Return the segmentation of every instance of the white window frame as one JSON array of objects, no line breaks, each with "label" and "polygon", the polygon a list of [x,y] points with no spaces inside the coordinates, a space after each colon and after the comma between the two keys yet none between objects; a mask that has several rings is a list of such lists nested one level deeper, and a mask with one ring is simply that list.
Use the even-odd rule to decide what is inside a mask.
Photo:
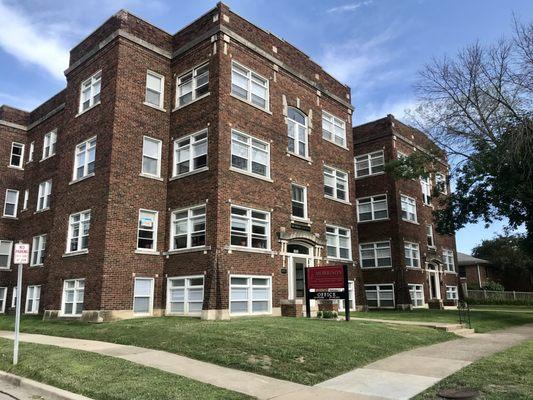
[{"label": "white window frame", "polygon": [[[359,223],[364,222],[387,220],[389,219],[388,196],[385,194],[379,194],[371,196],[356,199],[358,200],[356,202],[357,208],[357,219]],[[369,219],[361,220],[361,212],[360,210],[361,202],[365,202],[362,204],[367,204],[368,199],[369,200],[368,204],[370,204],[370,210],[371,218]],[[377,211],[375,210],[375,203],[384,201],[383,200],[384,197],[385,205],[386,216],[379,218],[375,217]],[[376,198],[380,198],[377,201]],[[377,210],[382,211],[384,210]]]},{"label": "white window frame", "polygon": [[[153,107],[163,110],[164,108],[164,97],[165,81],[165,77],[158,73],[151,70],[147,70],[146,76],[146,80],[145,97],[144,104]],[[148,84],[149,76],[150,76],[159,80],[161,89],[159,91],[155,89],[149,87]],[[148,92],[152,92],[159,95],[159,104],[154,104],[148,100]]]},{"label": "white window frame", "polygon": [[4,314],[5,313],[7,298],[7,294],[8,288],[6,287],[0,287],[0,292],[4,293],[3,294],[3,296],[0,296],[0,302],[2,306],[0,308],[0,314]]},{"label": "white window frame", "polygon": [[[135,316],[149,316],[153,315],[154,291],[155,279],[148,277],[135,277],[133,284],[133,294],[132,311]],[[135,284],[138,280],[141,281],[150,281],[150,293],[147,297],[146,295],[137,295],[135,292]],[[140,298],[147,298],[148,296],[149,301],[149,312],[135,312],[135,299]]]},{"label": "white window frame", "polygon": [[[370,306],[369,304],[369,308],[394,308],[395,306],[395,287],[394,283],[384,283],[380,284],[366,284],[364,285],[365,289],[365,294],[369,291],[366,287],[376,287],[376,297],[377,305],[375,306]],[[383,306],[381,305],[381,301],[380,294],[383,292],[392,292],[392,299],[393,305],[391,306]],[[385,286],[389,286],[392,287],[392,291],[391,289],[382,289],[380,288]],[[370,290],[373,291],[375,290]]]},{"label": "white window frame", "polygon": [[435,176],[435,183],[437,187],[440,191],[440,194],[445,195],[449,194],[448,193],[447,182],[446,176],[444,174],[440,173],[436,173]]},{"label": "white window frame", "polygon": [[[209,95],[210,94],[209,87],[210,80],[209,67],[209,61],[203,62],[197,66],[185,72],[176,78],[176,92],[175,105],[176,109],[184,107],[196,101]],[[184,85],[183,78],[191,74],[191,100],[183,104],[180,99],[181,95],[181,90]],[[200,77],[204,74],[198,75],[198,70],[203,69],[207,65],[207,82],[199,86],[198,85],[198,81]],[[208,86],[208,91],[200,96],[197,95],[197,89],[206,85]]]},{"label": "white window frame", "polygon": [[[158,211],[145,209],[139,209],[138,215],[137,232],[137,239],[136,252],[147,252],[152,253],[157,252],[158,228]],[[145,248],[139,247],[140,231],[147,231],[152,233],[152,248]],[[153,214],[153,219],[152,223],[153,225],[150,230],[148,227],[141,227],[141,213]]]},{"label": "white window frame", "polygon": [[30,144],[29,150],[28,153],[28,158],[26,162],[28,163],[33,161],[34,150],[35,146],[35,142],[33,140]]},{"label": "white window frame", "polygon": [[[236,61],[232,60],[231,71],[231,87],[230,91],[232,96],[246,102],[259,109],[269,111],[270,106],[269,95],[269,80],[265,77]],[[265,91],[265,107],[262,106],[252,101],[252,84],[262,87]],[[247,87],[245,88],[234,83],[233,76],[234,72],[248,80],[247,81]],[[237,86],[246,92],[246,98],[245,98],[233,92],[233,85]],[[245,72],[241,71],[234,71],[234,66],[236,66]],[[260,80],[264,81],[264,85]]]},{"label": "white window frame", "polygon": [[11,303],[11,308],[15,308],[16,306],[17,290],[17,286],[15,286],[13,287]]},{"label": "white window frame", "polygon": [[31,255],[30,266],[42,266],[44,263],[44,253],[46,249],[46,241],[47,237],[46,233],[41,235],[37,235],[32,238],[32,250]]},{"label": "white window frame", "polygon": [[[101,103],[101,91],[102,69],[93,74],[88,78],[81,83],[80,88],[79,113],[79,115],[97,105]],[[84,102],[83,100],[84,92],[88,90],[89,94],[89,103],[87,107],[84,107]],[[98,90],[95,88],[98,87]]]},{"label": "white window frame", "polygon": [[[86,248],[81,248],[83,242],[83,238],[87,236],[87,242],[90,234],[91,210],[89,209],[82,211],[76,213],[70,214],[68,224],[67,244],[66,249],[66,254],[88,252],[88,242]],[[71,240],[77,238],[77,250],[71,250]],[[89,226],[87,235],[83,235],[83,229],[86,222]],[[75,228],[74,229],[74,224],[79,225],[78,230],[78,236],[76,237],[73,236]],[[81,217],[77,222],[73,222],[73,218],[77,216]]]},{"label": "white window frame", "polygon": [[[412,197],[404,195],[401,195],[400,198],[401,202],[401,206],[402,220],[407,222],[418,223],[417,212],[417,208],[416,199]],[[409,207],[413,208],[410,211]],[[407,215],[404,217],[404,213]],[[411,216],[412,214],[412,220]]]},{"label": "white window frame", "polygon": [[[169,251],[179,251],[189,249],[201,249],[206,247],[207,239],[207,205],[205,204],[198,205],[175,210],[172,211],[171,215],[170,234]],[[174,239],[176,235],[176,214],[187,212],[187,231],[186,235],[187,243],[187,247],[175,247],[175,243]],[[203,208],[204,210],[203,218],[204,224],[204,230],[195,231],[193,232],[193,220],[202,220],[202,214],[198,215],[194,215],[193,212]],[[192,239],[193,233],[199,235],[203,231],[204,239],[204,244],[199,246],[192,246]],[[185,220],[185,218],[180,218],[180,220]]]},{"label": "white window frame", "polygon": [[[25,307],[25,314],[38,314],[39,310],[41,290],[41,285],[28,285],[27,288]],[[31,299],[32,305],[31,309],[28,307]],[[32,292],[32,296],[30,298],[30,291]]]},{"label": "white window frame", "polygon": [[44,211],[50,208],[51,199],[52,185],[52,181],[51,179],[40,183],[38,189],[38,196],[37,200],[36,211]]},{"label": "white window frame", "polygon": [[[351,234],[351,230],[352,229],[334,225],[328,224],[326,226],[326,239],[329,237],[334,238],[335,242],[334,246],[327,244],[326,247],[326,254],[328,259],[336,260],[351,261],[352,259],[352,247]],[[341,251],[340,241],[341,237],[347,238],[348,242],[348,258],[341,257]],[[328,251],[328,247],[334,247],[335,249],[335,256],[330,256]],[[341,235],[340,232],[341,229],[347,231],[347,235]],[[335,232],[328,232],[328,229],[333,229]]]},{"label": "white window frame", "polygon": [[[271,213],[263,210],[255,209],[234,204],[230,204],[230,247],[232,248],[265,251],[271,251]],[[246,224],[246,230],[244,233],[239,231],[236,232],[236,236],[241,237],[246,235],[248,246],[235,245],[231,244],[232,228],[232,224],[233,218],[243,221],[244,220]],[[259,225],[266,224],[265,232],[267,244],[267,248],[253,247],[252,244],[254,235],[252,231],[254,220],[259,221]],[[252,217],[253,212],[264,214],[266,215],[266,219],[259,219]],[[232,208],[236,208],[245,211],[245,215],[232,214]]]},{"label": "white window frame", "polygon": [[44,160],[53,156],[56,154],[57,138],[57,130],[55,129],[51,131],[47,133],[46,133],[43,139],[42,158],[41,160]]},{"label": "white window frame", "polygon": [[[420,248],[419,243],[404,241],[404,258],[406,265],[406,267],[410,268],[414,268],[421,269]],[[418,266],[413,264],[416,259]],[[408,265],[407,260],[410,260]]]},{"label": "white window frame", "polygon": [[430,206],[431,204],[431,192],[432,188],[431,181],[431,177],[428,175],[426,178],[422,177],[420,179],[421,188],[423,204],[426,205]]},{"label": "white window frame", "polygon": [[[294,183],[291,183],[291,218],[295,220],[307,221],[309,220],[308,211],[307,187],[307,186]],[[303,209],[303,217],[295,216],[293,212],[293,203],[297,203],[302,205]],[[296,188],[301,189],[303,193],[302,194],[303,201],[295,200],[293,194],[294,194],[293,189]]]},{"label": "white window frame", "polygon": [[[5,196],[4,207],[3,216],[9,218],[17,218],[18,212],[19,192],[18,190],[10,189],[6,189]],[[6,214],[7,205],[9,204],[13,204],[14,206],[14,215]],[[15,203],[8,203],[8,193],[11,193],[15,193]]]},{"label": "white window frame", "polygon": [[453,250],[447,249],[443,249],[442,252],[443,257],[443,261],[446,267],[446,271],[449,272],[456,272],[455,265],[454,254]]},{"label": "white window frame", "polygon": [[[230,156],[230,170],[242,173],[262,179],[270,179],[270,144],[267,142],[240,131],[232,129],[231,133]],[[246,162],[246,170],[233,165],[233,147],[234,141],[242,146],[246,146],[247,150]],[[256,162],[253,158],[253,153],[254,149],[267,154],[267,165]],[[253,171],[253,164],[254,162],[260,165],[264,165],[266,168],[266,174],[264,175]],[[246,137],[246,141],[241,140],[240,138],[234,138],[234,134],[240,136]],[[266,147],[265,149],[256,145],[254,147],[254,141]],[[245,158],[239,155],[235,155],[241,158]]]},{"label": "white window frame", "polygon": [[422,284],[408,284],[409,292],[413,308],[421,308],[425,306],[424,285]]},{"label": "white window frame", "polygon": [[[346,203],[349,203],[349,176],[348,172],[332,167],[328,165],[324,165],[323,171],[324,187],[324,197],[330,199],[335,200]],[[330,185],[326,185],[326,176],[333,180],[334,186],[333,187],[333,195],[326,194],[326,186],[331,187]],[[338,189],[339,183],[344,183],[345,187],[345,199],[339,197]]]},{"label": "white window frame", "polygon": [[29,189],[25,189],[24,192],[23,204],[23,208],[22,211],[26,210],[28,209],[29,195]]},{"label": "white window frame", "polygon": [[[345,148],[347,147],[346,132],[346,122],[340,118],[326,111],[322,110],[322,129],[323,133],[322,138],[332,143],[341,147]],[[342,129],[343,134],[339,136],[337,133],[336,128]],[[324,126],[328,124],[332,127],[333,131],[329,130]],[[327,137],[326,132],[330,133],[330,138]],[[337,140],[339,137],[341,140],[339,143]]]},{"label": "white window frame", "polygon": [[[272,314],[272,276],[258,275],[252,275],[231,274],[229,277],[229,309],[230,315],[238,316],[243,315],[265,315]],[[248,288],[247,312],[237,313],[231,311],[231,304],[233,301],[238,302],[242,302],[245,300],[232,300],[232,293],[235,288]],[[269,298],[266,300],[261,299],[256,301],[268,301],[268,311],[264,312],[253,312],[253,288],[266,288],[269,287]],[[232,278],[236,278],[247,279],[248,283],[245,285],[234,285],[230,282]],[[268,286],[253,285],[253,278],[262,279],[268,279]]]},{"label": "white window frame", "polygon": [[[64,280],[63,285],[62,298],[60,315],[67,317],[80,317],[83,312],[85,296],[85,278],[79,278],[77,279],[68,279]],[[71,291],[74,293],[72,302],[67,302],[67,291]],[[72,313],[67,314],[65,311],[67,303],[72,303]],[[82,313],[76,313],[78,304],[82,304]],[[78,294],[83,291],[83,297],[82,302],[78,301]],[[74,282],[74,288],[67,288],[68,282]],[[80,286],[80,282],[83,282],[83,287]]]},{"label": "white window frame", "polygon": [[[202,172],[208,169],[208,146],[208,128],[202,130],[177,139],[173,143],[174,148],[173,157],[173,178],[191,175],[192,174]],[[178,173],[178,157],[179,151],[187,148],[189,153],[188,164],[189,171],[180,173]],[[206,165],[198,168],[194,168],[194,160],[204,155],[206,156]],[[205,153],[194,154],[197,148],[201,148],[205,142]],[[180,144],[185,142],[189,140],[189,143],[180,147]],[[200,137],[200,139],[196,138]]]},{"label": "white window frame", "polygon": [[446,285],[446,300],[457,300],[459,299],[458,292],[458,286]]},{"label": "white window frame", "polygon": [[4,267],[0,266],[0,270],[10,270],[11,266],[12,257],[13,249],[13,241],[7,240],[0,240],[0,244],[4,243],[5,244],[7,243],[9,247],[9,251],[6,253],[2,253],[3,255],[7,255],[7,265]]},{"label": "white window frame", "polygon": [[[426,226],[426,230],[427,246],[430,248],[434,248],[436,247],[435,238],[433,227],[433,225],[429,224],[427,225]],[[429,244],[429,240],[431,237],[431,244]]]},{"label": "white window frame", "polygon": [[[167,294],[166,315],[179,315],[200,316],[203,308],[203,302],[205,295],[205,275],[191,275],[189,276],[176,276],[167,278]],[[183,312],[172,312],[172,303],[181,303],[181,301],[177,302],[172,302],[172,290],[182,288],[184,293],[183,300]],[[192,289],[198,289],[202,287],[202,300],[189,300],[189,291]],[[190,311],[190,303],[201,303],[201,308],[199,312]],[[184,286],[180,286],[172,287],[171,282],[177,280],[184,280]],[[191,282],[194,279],[201,279],[203,280],[202,285],[192,285]]]},{"label": "white window frame", "polygon": [[[369,269],[388,268],[392,268],[392,252],[391,245],[390,241],[381,241],[377,242],[360,243],[359,247],[360,265],[362,269]],[[368,260],[372,258],[363,258],[363,251],[373,251],[374,266],[363,266],[363,259]],[[388,249],[388,257],[378,257],[378,252],[379,250],[383,251]],[[379,265],[379,259],[384,259],[386,258],[390,259],[389,264],[385,265]],[[372,248],[369,247],[372,246]]]},{"label": "white window frame", "polygon": [[[161,164],[162,144],[162,140],[154,138],[144,135],[143,138],[142,154],[141,165],[141,175],[150,177],[161,178]],[[157,144],[158,148],[158,152],[156,160],[157,162],[157,173],[155,174],[150,173],[144,171],[144,161],[145,157],[154,160],[154,158],[150,155],[145,154],[145,141],[151,141]]]},{"label": "white window frame", "polygon": [[[357,156],[354,158],[355,172],[355,177],[358,178],[382,174],[384,173],[384,167],[385,163],[384,152],[383,150],[373,152]],[[360,171],[368,169],[368,173],[364,174]],[[376,160],[380,163],[374,165],[373,164]],[[364,165],[367,168],[363,168]],[[378,171],[374,170],[378,169]]]},{"label": "white window frame", "polygon": [[[97,138],[98,137],[94,136],[76,145],[75,149],[74,158],[73,181],[79,181],[94,175],[95,171],[96,163],[96,150]],[[95,158],[93,162],[93,171],[89,173],[89,154],[94,148],[94,156]],[[84,160],[83,165],[78,164],[78,155],[82,154],[84,152]],[[83,173],[79,178],[77,175],[77,171],[79,167],[83,167]],[[85,145],[84,150],[81,150],[81,147]]]},{"label": "white window frame", "polygon": [[[309,159],[309,119],[307,115],[301,110],[295,107],[288,107],[287,110],[291,109],[304,117],[304,124],[303,124],[288,116],[288,111],[286,116],[287,129],[288,141],[292,140],[294,149],[292,151],[288,143],[287,151],[288,153],[305,159]],[[304,140],[301,140],[299,133],[301,128],[303,128],[305,133],[304,136]],[[304,154],[300,154],[300,144],[304,144]],[[290,127],[292,124],[293,130],[292,129],[293,137],[290,136]]]},{"label": "white window frame", "polygon": [[[25,145],[22,143],[16,142],[12,142],[9,162],[9,166],[13,168],[22,169],[23,169],[24,161],[24,155]],[[17,164],[13,164],[13,156],[15,156],[20,157],[18,165]],[[14,154],[14,150],[15,148],[19,148],[21,152],[19,156]]]}]

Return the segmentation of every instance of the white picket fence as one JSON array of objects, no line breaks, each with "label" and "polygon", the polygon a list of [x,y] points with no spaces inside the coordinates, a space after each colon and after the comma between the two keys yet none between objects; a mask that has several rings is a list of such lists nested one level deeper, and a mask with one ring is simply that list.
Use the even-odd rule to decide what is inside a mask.
[{"label": "white picket fence", "polygon": [[533,301],[533,292],[506,291],[500,291],[478,290],[468,290],[466,298],[477,300],[506,300]]}]

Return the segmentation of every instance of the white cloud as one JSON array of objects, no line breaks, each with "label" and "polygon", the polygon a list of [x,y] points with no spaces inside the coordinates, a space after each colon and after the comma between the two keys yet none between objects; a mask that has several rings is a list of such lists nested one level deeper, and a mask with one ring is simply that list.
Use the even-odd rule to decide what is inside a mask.
[{"label": "white cloud", "polygon": [[354,119],[354,125],[359,125],[378,119],[385,117],[389,114],[393,114],[395,118],[399,119],[403,122],[409,123],[409,119],[408,112],[416,110],[417,104],[416,99],[410,98],[396,98],[394,99],[386,99],[385,101],[377,103],[368,103],[356,104],[356,108],[353,119]]},{"label": "white cloud", "polygon": [[40,66],[57,79],[64,79],[63,71],[68,67],[69,49],[59,38],[60,35],[51,28],[41,24],[35,23],[15,7],[9,6],[2,0],[0,0],[0,46],[3,50],[17,58],[20,62],[36,64]]},{"label": "white cloud", "polygon": [[354,11],[358,9],[363,6],[367,6],[373,3],[373,0],[369,0],[361,2],[347,4],[340,6],[334,7],[327,10],[326,12],[330,13],[341,12],[347,12]]}]

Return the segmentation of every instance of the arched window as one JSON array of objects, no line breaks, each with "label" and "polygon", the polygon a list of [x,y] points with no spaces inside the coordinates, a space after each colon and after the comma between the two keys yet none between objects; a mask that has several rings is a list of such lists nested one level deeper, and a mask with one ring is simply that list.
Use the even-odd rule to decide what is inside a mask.
[{"label": "arched window", "polygon": [[288,244],[287,247],[287,251],[288,253],[303,254],[309,254],[309,248],[308,248],[305,246],[298,244]]},{"label": "arched window", "polygon": [[303,157],[308,157],[308,121],[307,116],[297,109],[289,106],[287,118],[288,130],[288,151]]}]

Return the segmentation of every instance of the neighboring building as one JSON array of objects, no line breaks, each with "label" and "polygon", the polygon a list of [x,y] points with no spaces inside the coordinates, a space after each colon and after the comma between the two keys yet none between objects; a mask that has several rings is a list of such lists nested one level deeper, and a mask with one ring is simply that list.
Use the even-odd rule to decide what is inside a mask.
[{"label": "neighboring building", "polygon": [[437,205],[434,188],[440,186],[439,196],[446,196],[449,190],[447,181],[448,165],[443,152],[435,167],[438,172],[426,179],[412,180],[396,180],[384,170],[385,163],[409,155],[415,151],[427,152],[437,147],[425,134],[395,119],[392,115],[354,128],[356,200],[360,262],[362,269],[368,306],[383,308],[434,307],[454,306],[459,296],[459,285],[455,236],[441,235],[435,229],[433,211]]},{"label": "neighboring building", "polygon": [[457,254],[460,278],[462,283],[474,286],[482,287],[489,281],[495,279],[492,276],[490,269],[490,262],[486,260],[477,258],[464,253],[458,252]]},{"label": "neighboring building", "polygon": [[348,264],[354,309],[365,305],[359,266],[353,171],[353,139],[350,133],[352,110],[349,90],[293,46],[236,15],[221,3],[173,36],[123,10],[113,16],[71,51],[66,88],[30,113],[4,106],[0,110],[0,200],[4,206],[0,227],[0,313],[14,305],[15,267],[12,262],[13,243],[20,240],[32,244],[32,263],[24,269],[23,305],[26,313],[45,313],[45,318],[72,317],[95,321],[151,315],[193,315],[208,319],[223,319],[238,315],[280,314],[282,302],[289,308],[303,299],[303,269],[316,265]]}]

